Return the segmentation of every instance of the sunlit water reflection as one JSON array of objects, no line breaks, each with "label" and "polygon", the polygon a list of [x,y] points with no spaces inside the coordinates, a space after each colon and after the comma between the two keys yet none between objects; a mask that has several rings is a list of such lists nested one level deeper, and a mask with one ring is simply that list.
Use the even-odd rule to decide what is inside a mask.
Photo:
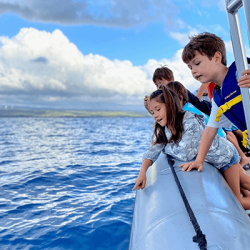
[{"label": "sunlit water reflection", "polygon": [[135,193],[131,189],[140,167],[142,154],[149,143],[153,127],[152,118],[1,118],[0,129],[0,234],[0,249],[96,249],[101,250],[112,249],[128,249],[130,230],[131,226]]}]

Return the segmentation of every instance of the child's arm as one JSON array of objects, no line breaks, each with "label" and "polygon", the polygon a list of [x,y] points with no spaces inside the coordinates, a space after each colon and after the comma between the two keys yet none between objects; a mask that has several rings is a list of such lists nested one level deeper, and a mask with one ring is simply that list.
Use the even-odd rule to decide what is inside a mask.
[{"label": "child's arm", "polygon": [[199,98],[194,95],[188,90],[187,89],[188,93],[188,97],[189,99],[188,101],[198,109],[202,112],[208,115],[209,117],[211,112],[211,107],[212,107],[210,102],[204,101],[200,101]]},{"label": "child's arm", "polygon": [[178,167],[182,167],[182,171],[188,171],[188,172],[195,168],[196,169],[200,172],[202,171],[203,165],[204,162],[209,149],[218,130],[218,128],[210,127],[208,127],[206,126],[203,132],[199,149],[198,154],[195,161],[193,162],[184,163]]},{"label": "child's arm", "polygon": [[241,76],[238,80],[238,83],[239,87],[243,88],[246,87],[250,87],[250,69],[246,69],[248,70],[244,70],[242,73],[242,78]]},{"label": "child's arm", "polygon": [[135,182],[135,185],[132,190],[138,189],[142,189],[145,187],[146,183],[146,172],[149,167],[156,161],[159,156],[161,152],[164,147],[164,144],[154,144],[156,145],[151,145],[148,149],[144,154],[143,156],[143,160],[140,172]]},{"label": "child's arm", "polygon": [[209,81],[208,83],[202,84],[201,85],[196,95],[199,99],[201,102],[201,98],[207,89],[209,84],[211,83]]},{"label": "child's arm", "polygon": [[136,189],[143,189],[145,187],[146,183],[146,173],[147,169],[151,166],[153,162],[149,159],[145,159],[142,164],[140,172],[135,182],[135,184],[132,190],[132,191]]}]

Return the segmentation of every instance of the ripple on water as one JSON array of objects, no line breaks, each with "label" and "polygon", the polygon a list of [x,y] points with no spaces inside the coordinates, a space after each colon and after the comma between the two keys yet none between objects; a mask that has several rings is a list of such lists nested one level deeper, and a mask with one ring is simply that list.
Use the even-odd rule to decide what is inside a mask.
[{"label": "ripple on water", "polygon": [[[10,119],[1,117],[0,134],[1,139],[0,148],[0,229],[1,249],[74,249],[123,250],[128,249],[135,193],[131,191],[136,177],[140,169],[142,154],[150,141],[152,124],[150,118],[16,118]],[[148,126],[140,126],[148,123]]]}]

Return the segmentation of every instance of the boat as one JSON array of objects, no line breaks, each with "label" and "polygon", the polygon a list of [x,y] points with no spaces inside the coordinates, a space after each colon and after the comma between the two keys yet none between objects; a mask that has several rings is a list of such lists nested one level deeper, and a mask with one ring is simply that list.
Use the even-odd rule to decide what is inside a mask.
[{"label": "boat", "polygon": [[[250,249],[250,221],[248,213],[245,211],[232,192],[230,188],[221,174],[218,170],[208,163],[203,163],[203,171],[199,172],[195,170],[188,172],[183,172],[178,166],[186,162],[175,160],[173,167],[169,157],[161,153],[159,159],[147,170],[147,182],[144,190],[137,190],[136,194],[129,246],[129,250],[194,250],[198,249],[219,250],[246,250]],[[244,70],[248,68],[239,21],[238,11],[243,5],[248,31],[248,37],[250,42],[250,0],[225,0],[227,14],[230,32],[232,41],[235,60],[239,77]],[[248,132],[250,129],[250,94],[248,88],[241,88],[242,99]],[[180,190],[176,185],[179,181],[185,194],[186,199],[184,203]],[[248,148],[250,148],[250,141],[248,137]],[[187,201],[190,206],[187,206]],[[176,172],[177,180],[175,177]]]},{"label": "boat", "polygon": [[[196,233],[191,222],[170,167],[167,156],[161,153],[158,159],[147,171],[147,182],[144,190],[137,190],[136,194],[133,217],[130,239],[129,250],[193,250],[200,249],[197,243],[192,240]],[[206,238],[208,250],[245,250],[250,249],[250,220],[248,215],[236,198],[220,172],[214,167],[208,163],[204,163],[202,173],[195,170],[188,172],[183,172],[179,166],[185,162],[176,160],[173,167],[202,232]]]}]

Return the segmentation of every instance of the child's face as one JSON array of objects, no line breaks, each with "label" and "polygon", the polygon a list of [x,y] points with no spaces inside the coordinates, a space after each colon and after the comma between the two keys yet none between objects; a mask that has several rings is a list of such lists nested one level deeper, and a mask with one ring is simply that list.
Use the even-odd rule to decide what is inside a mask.
[{"label": "child's face", "polygon": [[154,99],[153,98],[150,102],[150,105],[149,110],[151,114],[152,116],[153,114],[154,119],[157,123],[163,127],[167,125],[166,108],[165,104],[164,103],[160,103],[158,102]]},{"label": "child's face", "polygon": [[203,55],[198,52],[196,52],[196,54],[194,58],[187,64],[190,69],[192,74],[194,78],[203,84],[212,81],[214,81],[215,69],[215,64],[216,66],[215,59],[215,55],[211,60],[205,55]]},{"label": "child's face", "polygon": [[166,85],[172,81],[174,80],[167,80],[163,78],[159,79],[158,78],[155,82],[155,84],[158,90],[160,87],[161,86],[168,86]]}]

